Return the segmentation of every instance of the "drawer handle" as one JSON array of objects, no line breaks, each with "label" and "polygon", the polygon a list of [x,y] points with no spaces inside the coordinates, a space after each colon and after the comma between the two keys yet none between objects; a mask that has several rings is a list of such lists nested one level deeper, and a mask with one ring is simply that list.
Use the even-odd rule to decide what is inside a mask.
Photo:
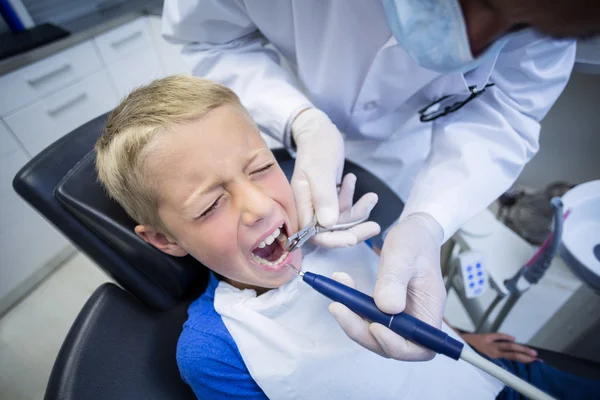
[{"label": "drawer handle", "polygon": [[132,41],[142,36],[142,32],[140,31],[136,31],[132,33],[111,43],[111,46],[116,50],[120,47],[127,43]]},{"label": "drawer handle", "polygon": [[73,106],[77,103],[84,100],[87,96],[88,95],[85,92],[81,93],[75,97],[52,109],[47,110],[48,115],[53,116],[55,116],[60,113]]},{"label": "drawer handle", "polygon": [[56,77],[70,72],[73,67],[69,64],[65,64],[44,74],[40,76],[32,78],[27,80],[30,86],[35,87],[40,85],[47,81]]}]

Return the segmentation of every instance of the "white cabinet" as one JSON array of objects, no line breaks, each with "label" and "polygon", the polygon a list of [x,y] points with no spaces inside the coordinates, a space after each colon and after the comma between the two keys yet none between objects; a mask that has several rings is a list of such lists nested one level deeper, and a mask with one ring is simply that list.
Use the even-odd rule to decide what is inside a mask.
[{"label": "white cabinet", "polygon": [[70,85],[103,68],[92,43],[88,41],[30,65],[2,76],[0,76],[0,116],[4,116],[38,99]]},{"label": "white cabinet", "polygon": [[59,138],[92,119],[109,111],[117,105],[117,99],[110,81],[105,72],[101,71],[88,78],[40,101],[6,118],[5,121],[21,142],[32,156],[38,153]]},{"label": "white cabinet", "polygon": [[163,74],[160,67],[155,53],[152,48],[137,52],[134,56],[116,62],[107,66],[111,77],[115,84],[121,100],[134,89],[150,82],[155,79],[160,78]]},{"label": "white cabinet", "polygon": [[161,19],[157,16],[149,16],[148,20],[150,27],[153,40],[157,49],[158,56],[166,75],[185,74],[190,75],[191,72],[189,67],[183,60],[181,53],[182,45],[178,45],[167,42],[161,35]]},{"label": "white cabinet", "polygon": [[12,178],[27,161],[56,140],[90,120],[109,111],[134,88],[160,77],[188,71],[180,56],[180,46],[169,44],[160,35],[160,18],[142,17],[59,53],[0,77],[0,312],[17,299],[15,293],[22,293],[33,285],[32,281],[72,250],[67,241],[12,190]]},{"label": "white cabinet", "polygon": [[135,20],[96,37],[95,41],[101,56],[105,63],[109,65],[116,61],[127,58],[141,50],[152,48],[150,30],[145,18],[139,18]]},{"label": "white cabinet", "polygon": [[[11,136],[8,131],[5,127],[0,120],[0,159],[3,157],[13,153],[20,148],[18,144]],[[2,190],[2,185],[3,181],[0,184],[0,190]]]},{"label": "white cabinet", "polygon": [[[20,168],[27,162],[28,158],[0,121],[0,141],[3,153],[0,157],[0,314],[4,305],[2,300],[45,265],[69,248],[68,242],[12,190],[12,179]],[[13,149],[7,153],[8,148]]]},{"label": "white cabinet", "polygon": [[133,89],[147,83],[164,75],[158,60],[157,54],[152,42],[150,30],[146,18],[141,18],[94,38],[102,58],[107,65],[111,77],[116,86],[120,97],[123,98]]}]

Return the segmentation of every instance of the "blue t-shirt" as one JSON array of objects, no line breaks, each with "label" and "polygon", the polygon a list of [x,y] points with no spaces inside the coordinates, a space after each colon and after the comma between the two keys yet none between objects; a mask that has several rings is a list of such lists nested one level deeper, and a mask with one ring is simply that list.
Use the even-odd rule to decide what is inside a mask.
[{"label": "blue t-shirt", "polygon": [[[218,399],[268,399],[247,370],[238,348],[219,315],[214,308],[215,291],[219,283],[215,275],[211,272],[206,292],[190,305],[187,319],[177,345],[177,362],[182,378],[193,390],[196,396],[201,400]],[[574,398],[589,399],[596,398],[600,390],[600,381],[589,380],[559,371],[541,362],[526,364],[507,360],[497,359],[492,361],[503,368],[542,389],[557,398]],[[498,395],[497,399],[516,399],[521,397],[514,389],[506,387]]]},{"label": "blue t-shirt", "polygon": [[182,378],[193,390],[197,398],[202,400],[213,399],[268,399],[251,376],[244,363],[238,348],[223,322],[221,317],[214,308],[214,301],[215,291],[219,282],[215,275],[211,272],[208,285],[205,292],[191,304],[188,310],[188,319],[185,323],[177,347],[177,362]]}]

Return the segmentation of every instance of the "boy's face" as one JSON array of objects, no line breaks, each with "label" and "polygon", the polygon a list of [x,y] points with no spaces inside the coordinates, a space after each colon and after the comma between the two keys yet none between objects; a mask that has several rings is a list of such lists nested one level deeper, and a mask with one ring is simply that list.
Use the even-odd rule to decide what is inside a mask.
[{"label": "boy's face", "polygon": [[227,105],[211,111],[203,118],[187,124],[176,126],[155,141],[147,164],[155,180],[154,184],[158,194],[157,205],[159,217],[175,237],[171,239],[148,226],[138,226],[135,231],[143,238],[168,254],[180,256],[188,253],[239,288],[273,288],[281,286],[293,277],[294,271],[284,264],[291,263],[298,266],[302,260],[300,250],[290,254],[282,252],[286,237],[298,230],[297,214],[290,185],[271,152],[256,129],[235,107]]}]

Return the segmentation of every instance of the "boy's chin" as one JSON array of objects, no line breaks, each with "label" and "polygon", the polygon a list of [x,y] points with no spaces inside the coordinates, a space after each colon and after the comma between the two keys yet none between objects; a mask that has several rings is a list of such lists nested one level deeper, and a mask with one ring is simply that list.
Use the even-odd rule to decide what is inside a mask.
[{"label": "boy's chin", "polygon": [[259,265],[249,260],[249,265],[238,267],[242,269],[249,268],[252,272],[248,271],[237,279],[234,277],[231,278],[220,275],[221,279],[239,289],[255,289],[257,293],[261,294],[269,290],[276,289],[288,283],[297,276],[296,271],[287,264],[291,264],[299,270],[301,264],[302,258],[301,249],[293,252],[286,262],[274,268],[269,268],[265,266]]},{"label": "boy's chin", "polygon": [[241,290],[247,289],[251,289],[256,291],[258,295],[260,295],[270,290],[276,289],[286,284],[292,280],[296,274],[292,272],[284,274],[276,278],[257,279],[247,283],[238,281],[224,277],[221,277],[221,279],[233,286]]},{"label": "boy's chin", "polygon": [[265,276],[264,279],[260,279],[260,282],[257,282],[257,286],[263,287],[267,289],[276,289],[286,284],[292,280],[297,276],[294,270],[290,266],[285,266],[283,270],[276,276]]}]

